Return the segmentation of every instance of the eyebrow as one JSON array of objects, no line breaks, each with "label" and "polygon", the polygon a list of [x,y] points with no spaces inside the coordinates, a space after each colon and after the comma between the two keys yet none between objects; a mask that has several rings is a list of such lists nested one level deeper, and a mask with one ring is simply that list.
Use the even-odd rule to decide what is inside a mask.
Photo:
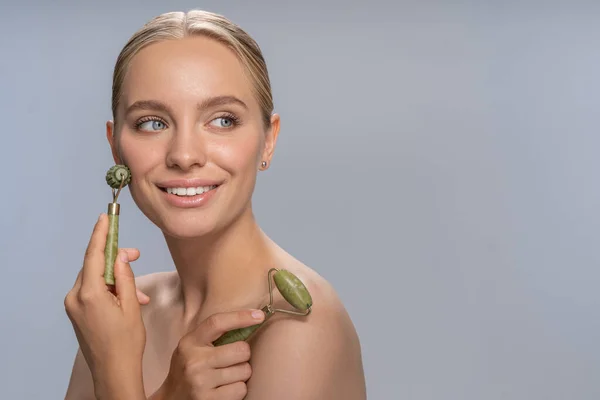
[{"label": "eyebrow", "polygon": [[[240,99],[234,96],[216,96],[205,99],[198,106],[198,110],[201,110],[229,104],[236,104],[247,110],[248,106]],[[127,115],[136,110],[150,110],[161,111],[167,113],[172,114],[172,109],[166,104],[156,100],[140,100],[135,102],[127,108],[126,115]]]},{"label": "eyebrow", "polygon": [[141,100],[135,102],[128,107],[125,114],[128,115],[132,112],[138,110],[151,110],[162,111],[167,113],[171,113],[171,108],[165,104],[159,101],[153,100]]},{"label": "eyebrow", "polygon": [[218,106],[226,105],[231,104],[236,104],[242,107],[247,110],[248,106],[240,99],[234,96],[217,96],[215,97],[211,97],[205,100],[200,104],[199,103],[198,109],[201,110]]}]

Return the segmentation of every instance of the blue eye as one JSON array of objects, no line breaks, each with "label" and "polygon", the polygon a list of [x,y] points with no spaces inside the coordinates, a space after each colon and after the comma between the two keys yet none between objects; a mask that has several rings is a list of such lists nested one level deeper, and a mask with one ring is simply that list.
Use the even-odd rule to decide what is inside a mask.
[{"label": "blue eye", "polygon": [[137,124],[137,128],[142,130],[149,131],[166,129],[166,124],[163,122],[159,120],[146,120],[148,121],[143,121]]},{"label": "blue eye", "polygon": [[167,128],[167,123],[166,125],[163,121],[156,119],[145,119],[147,120],[142,120],[138,122],[135,124],[135,128],[144,131],[159,131]]},{"label": "blue eye", "polygon": [[240,118],[232,114],[228,114],[221,116],[214,119],[210,122],[211,125],[219,129],[230,129],[236,126],[240,125]]},{"label": "blue eye", "polygon": [[220,117],[215,119],[211,122],[216,122],[217,126],[221,128],[228,128],[234,125],[234,123],[232,119],[227,117]]}]

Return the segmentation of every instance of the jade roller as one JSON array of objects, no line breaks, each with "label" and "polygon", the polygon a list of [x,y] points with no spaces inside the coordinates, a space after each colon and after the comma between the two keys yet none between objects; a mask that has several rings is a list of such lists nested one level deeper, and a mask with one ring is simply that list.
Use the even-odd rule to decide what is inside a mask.
[{"label": "jade roller", "polygon": [[[292,273],[286,270],[282,269],[271,268],[268,273],[268,278],[270,299],[269,304],[263,307],[262,310],[266,315],[262,323],[251,326],[233,330],[226,333],[213,342],[213,346],[219,346],[235,342],[248,340],[258,329],[266,323],[268,319],[278,312],[295,315],[306,316],[312,311],[312,299],[310,293],[302,282]],[[277,288],[287,302],[298,311],[279,309],[273,307],[272,281],[274,281]]]},{"label": "jade roller", "polygon": [[106,285],[115,285],[114,274],[114,265],[118,250],[119,215],[120,211],[120,206],[117,202],[118,197],[122,188],[126,186],[131,180],[131,171],[126,165],[115,165],[108,170],[106,174],[106,182],[112,188],[113,200],[108,206],[109,227],[105,249],[105,266],[104,277]]}]

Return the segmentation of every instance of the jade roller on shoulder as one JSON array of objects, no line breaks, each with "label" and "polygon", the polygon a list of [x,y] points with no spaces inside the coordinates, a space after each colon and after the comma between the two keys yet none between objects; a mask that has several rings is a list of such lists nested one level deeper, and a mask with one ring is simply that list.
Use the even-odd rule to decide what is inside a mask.
[{"label": "jade roller on shoulder", "polygon": [[120,206],[117,202],[118,197],[122,188],[126,186],[131,180],[131,171],[126,165],[115,165],[108,170],[106,174],[106,182],[112,189],[113,197],[113,201],[108,204],[108,209],[109,227],[105,249],[105,268],[104,277],[106,285],[114,285],[114,265],[118,250],[119,217],[120,211]]},{"label": "jade roller on shoulder", "polygon": [[[312,310],[312,299],[310,293],[300,279],[289,271],[282,269],[271,268],[268,273],[268,279],[270,299],[269,304],[263,307],[262,310],[265,314],[265,319],[259,324],[230,331],[224,334],[212,344],[216,346],[220,346],[238,341],[243,341],[247,340],[277,312],[295,315],[304,316],[309,315]],[[273,303],[272,280],[283,297],[295,310],[274,309]]]}]

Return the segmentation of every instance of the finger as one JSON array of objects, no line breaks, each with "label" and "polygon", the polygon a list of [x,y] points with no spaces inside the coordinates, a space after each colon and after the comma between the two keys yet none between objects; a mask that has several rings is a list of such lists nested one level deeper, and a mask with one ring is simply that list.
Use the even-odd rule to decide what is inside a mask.
[{"label": "finger", "polygon": [[136,293],[138,301],[140,304],[145,305],[149,303],[150,301],[150,297],[148,296],[139,289],[136,288]]},{"label": "finger", "polygon": [[[128,255],[130,261],[135,261],[140,258],[140,253],[138,249],[132,248],[124,248],[123,250],[127,251]],[[83,268],[81,268],[78,273],[72,289],[75,293],[77,291],[81,288]],[[138,298],[141,304],[149,304],[150,299],[147,295],[138,289]]]},{"label": "finger", "polygon": [[246,310],[236,311],[214,314],[203,321],[196,330],[195,336],[201,345],[209,345],[223,334],[231,330],[251,326],[263,322],[265,315],[261,310],[250,309]]},{"label": "finger", "polygon": [[245,382],[251,377],[252,371],[250,364],[247,362],[243,362],[225,368],[221,368],[214,370],[216,374],[216,380],[215,382],[217,386],[228,385],[237,382]]},{"label": "finger", "polygon": [[[121,248],[118,250],[122,251],[126,251],[128,256],[129,262],[131,262],[135,261],[140,258],[140,253],[138,249],[134,248]],[[145,305],[149,303],[150,301],[150,297],[144,293],[139,289],[136,289],[136,293],[138,301],[140,304]]]},{"label": "finger", "polygon": [[121,304],[121,306],[125,312],[139,312],[139,305],[134,275],[129,263],[127,252],[122,250],[118,254],[115,261],[114,271],[115,281],[115,290]]},{"label": "finger", "polygon": [[[119,250],[123,250],[126,251],[130,262],[136,261],[140,257],[140,253],[138,249],[134,248],[123,248]],[[136,289],[136,293],[138,301],[140,304],[145,305],[149,303],[151,298],[139,289]]]},{"label": "finger", "polygon": [[108,230],[108,220],[107,215],[103,213],[100,216],[95,226],[85,253],[83,270],[82,287],[87,287],[91,289],[99,289],[105,287],[103,276],[104,274],[104,253]]},{"label": "finger", "polygon": [[127,252],[129,260],[129,262],[132,262],[138,260],[140,256],[140,252],[138,249],[134,248],[122,248],[118,250],[123,250]]},{"label": "finger", "polygon": [[247,341],[239,341],[228,344],[215,347],[213,350],[212,356],[207,360],[207,364],[212,368],[226,368],[235,365],[247,362],[251,359],[251,348]]},{"label": "finger", "polygon": [[231,384],[225,385],[214,389],[215,397],[221,399],[221,398],[232,399],[244,399],[247,394],[247,387],[245,382],[236,382]]}]

